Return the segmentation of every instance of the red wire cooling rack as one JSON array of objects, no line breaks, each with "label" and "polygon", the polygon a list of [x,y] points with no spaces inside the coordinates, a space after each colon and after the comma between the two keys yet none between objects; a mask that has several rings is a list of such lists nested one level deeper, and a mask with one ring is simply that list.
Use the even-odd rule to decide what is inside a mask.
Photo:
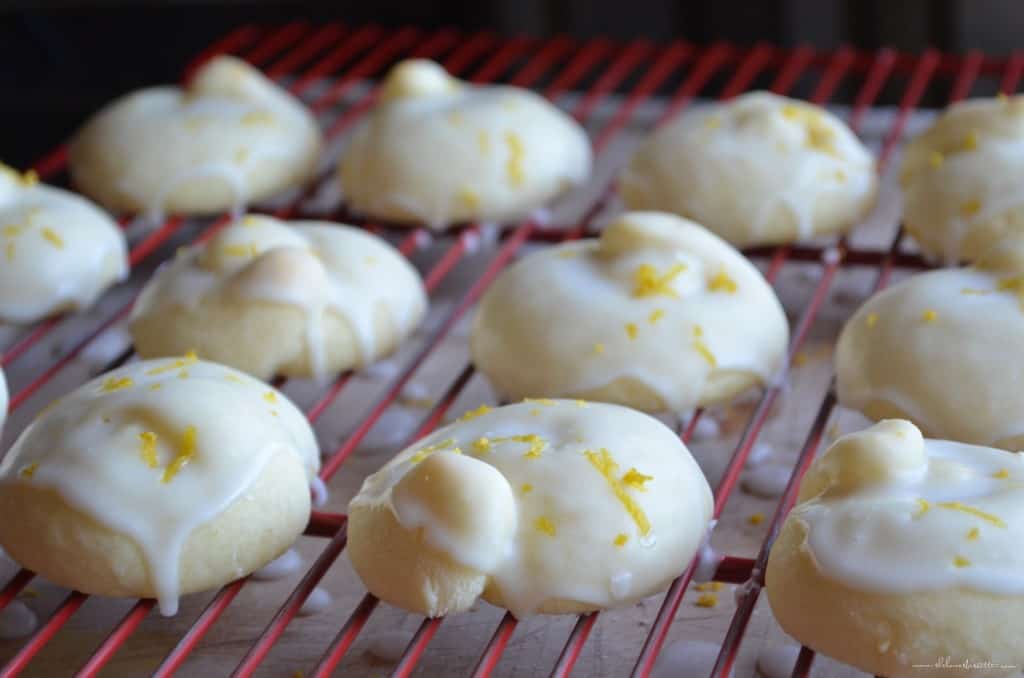
[{"label": "red wire cooling rack", "polygon": [[[884,96],[899,103],[877,161],[881,173],[889,162],[908,117],[925,96],[940,105],[966,97],[981,79],[993,83],[991,91],[1015,92],[1024,68],[1024,52],[996,60],[974,52],[959,57],[930,51],[916,56],[883,49],[868,53],[846,48],[824,54],[805,47],[782,49],[763,44],[744,49],[722,43],[700,47],[680,42],[659,46],[642,39],[623,44],[603,40],[501,38],[487,32],[464,35],[448,28],[430,32],[414,28],[315,26],[298,22],[275,28],[244,26],[212,45],[185,70],[186,79],[198,64],[219,53],[235,53],[283,83],[318,114],[337,113],[325,133],[332,139],[345,132],[373,105],[377,89],[359,87],[376,81],[395,60],[411,56],[439,59],[449,71],[478,83],[499,81],[538,89],[554,101],[569,93],[580,93],[569,112],[586,123],[600,104],[614,106],[614,113],[593,137],[595,152],[600,156],[652,96],[665,102],[658,123],[678,114],[697,96],[728,98],[755,87],[803,95],[815,103],[826,104],[840,91],[853,103],[848,122],[857,132],[867,111]],[[320,476],[327,482],[362,441],[427,358],[529,238],[570,239],[593,233],[592,222],[614,188],[606,185],[575,227],[554,235],[531,221],[509,226],[482,273],[345,441],[328,454]],[[885,285],[895,267],[923,268],[923,260],[901,250],[902,229],[886,249],[855,248],[844,238],[828,248],[797,245],[748,251],[750,257],[766,258],[766,277],[773,283],[786,262],[820,262],[821,274],[810,301],[797,321],[788,354],[790,361],[802,345],[842,266],[871,267],[877,269],[876,289]],[[761,589],[768,550],[796,496],[798,482],[815,454],[835,404],[833,387],[828,386],[756,559],[725,557],[714,578],[731,583],[746,583],[711,675],[728,676]],[[315,511],[305,534],[325,538],[324,548],[236,667],[235,676],[252,675],[346,545],[346,516]],[[744,429],[715,493],[715,516],[720,516],[782,387],[766,388]],[[171,676],[194,651],[247,582],[241,579],[220,590],[154,672],[158,676]],[[633,676],[646,676],[651,671],[696,567],[693,563],[668,589],[635,662]],[[72,591],[0,671],[0,678],[18,676],[84,603],[87,595]],[[26,384],[14,388],[9,408],[16,411],[102,333],[128,316],[130,301],[62,352]],[[379,601],[368,593],[350,614],[311,671],[315,677],[328,676],[337,667],[376,608]],[[77,675],[97,676],[154,607],[153,600],[139,600],[108,634]],[[458,231],[424,279],[433,292],[469,250],[480,225],[471,224]],[[507,612],[480,654],[471,674],[485,677],[494,671],[518,624]],[[599,615],[580,615],[550,673],[554,676],[569,676]],[[425,619],[394,669],[393,676],[410,676],[444,619]],[[129,256],[133,267],[147,260],[184,227],[184,220],[172,217],[134,246]],[[475,371],[468,362],[437,402],[413,437],[421,436],[437,426]],[[0,367],[13,363],[65,321],[59,317],[37,324],[0,355]],[[350,374],[339,375],[306,414],[314,424],[350,381]],[[66,149],[62,145],[34,166],[43,178],[58,179],[66,167]],[[35,576],[23,569],[0,592],[0,610],[10,603]],[[284,218],[297,213],[301,200],[330,175],[326,172],[301,196],[274,213]],[[411,231],[400,240],[399,249],[408,256],[424,243],[421,232]],[[803,647],[792,676],[807,676],[815,654]],[[204,225],[194,241],[206,241],[228,222],[227,215]],[[698,420],[695,416],[679,434],[688,441]],[[110,367],[131,358],[127,350]],[[363,223],[371,231],[383,230],[379,224]]]}]

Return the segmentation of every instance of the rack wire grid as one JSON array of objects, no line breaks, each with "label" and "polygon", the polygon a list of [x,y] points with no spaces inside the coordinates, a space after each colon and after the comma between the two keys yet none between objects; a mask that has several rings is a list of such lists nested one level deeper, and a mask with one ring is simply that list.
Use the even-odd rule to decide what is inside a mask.
[{"label": "rack wire grid", "polygon": [[[465,34],[449,29],[318,26],[299,21],[278,27],[243,26],[213,44],[186,69],[184,79],[202,62],[220,53],[232,53],[251,62],[305,101],[322,122],[332,145],[374,104],[379,78],[396,60],[411,56],[439,59],[448,70],[475,83],[502,82],[535,88],[566,109],[590,130],[599,167],[625,128],[638,124],[645,130],[676,115],[698,98],[727,99],[755,87],[800,96],[824,106],[840,95],[851,105],[844,109],[849,125],[860,134],[866,117],[883,99],[897,102],[881,131],[877,170],[884,173],[915,109],[925,101],[940,105],[964,98],[974,91],[1014,93],[1024,69],[1024,53],[996,59],[974,52],[951,56],[931,50],[913,56],[888,49],[866,52],[846,47],[825,54],[804,46],[784,49],[765,44],[743,47],[722,43],[700,46],[679,42],[659,46],[642,39],[620,44],[609,40],[502,38],[488,32]],[[320,477],[329,482],[502,269],[531,241],[560,241],[596,234],[600,215],[614,195],[614,173],[623,153],[583,191],[582,206],[568,228],[549,229],[539,217],[502,228],[493,246],[480,248],[480,238],[494,232],[485,224],[467,224],[437,241],[444,248],[424,276],[432,294],[470,253],[484,256],[453,304],[412,355],[402,360],[393,377],[339,444],[328,450]],[[856,246],[853,235],[818,245],[798,244],[747,251],[774,285],[786,264],[814,266],[816,283],[794,324],[787,365],[799,354],[840,270],[858,267],[872,273],[874,291],[886,285],[895,269],[924,269],[928,264],[907,248],[896,219],[881,247]],[[1,355],[0,366],[29,376],[12,385],[11,414],[20,410],[106,332],[126,319],[135,293],[122,295],[97,325],[92,317],[55,317],[23,330]],[[820,445],[836,401],[831,378],[822,391],[785,491],[767,525],[766,535],[755,557],[724,556],[714,573],[717,581],[738,584],[736,607],[710,675],[729,676],[761,591],[768,551],[796,495],[799,481]],[[255,675],[346,545],[346,515],[314,511],[305,534],[319,539],[313,562],[244,652],[232,675]],[[158,664],[139,669],[161,677],[172,676],[190,660],[216,648],[208,636],[247,584],[244,578],[218,590]],[[376,597],[366,593],[352,610],[333,610],[326,623],[338,631],[326,646],[294,657],[295,667],[320,678],[336,671],[379,606]],[[227,214],[214,220],[167,219],[155,229],[138,232],[129,256],[134,270],[157,262],[181,242],[204,242],[231,220]],[[714,516],[720,517],[785,384],[775,382],[759,393],[715,491]],[[634,649],[633,676],[647,676],[663,648],[697,564],[696,560],[666,591],[641,643]],[[0,678],[21,675],[87,601],[85,593],[70,592],[0,667]],[[97,676],[125,647],[153,609],[154,600],[138,600],[106,630],[95,629],[95,647],[76,675]],[[561,677],[573,672],[600,615],[596,612],[576,618],[553,665],[535,671]],[[416,427],[413,440],[441,423],[475,373],[462,355],[463,368],[450,371],[444,389]],[[498,668],[520,622],[506,611],[470,669],[472,676],[489,676]],[[391,671],[393,676],[412,675],[445,619],[423,619]],[[424,230],[399,230],[363,220],[359,225],[391,237],[406,256],[414,256],[432,241]],[[316,395],[306,413],[317,424],[357,375],[345,373]],[[281,218],[303,213],[303,201],[334,179],[326,165],[316,182],[271,211]],[[67,149],[62,145],[34,165],[42,179],[59,182],[65,177]],[[0,611],[25,590],[35,575],[22,569],[0,591]],[[39,355],[45,338],[70,327],[75,340]],[[804,646],[791,675],[807,677],[815,654]],[[701,416],[699,410],[678,433],[689,441]],[[106,370],[133,358],[130,347],[104,366]],[[608,113],[597,121],[598,108]],[[132,221],[121,222],[132,233]]]}]

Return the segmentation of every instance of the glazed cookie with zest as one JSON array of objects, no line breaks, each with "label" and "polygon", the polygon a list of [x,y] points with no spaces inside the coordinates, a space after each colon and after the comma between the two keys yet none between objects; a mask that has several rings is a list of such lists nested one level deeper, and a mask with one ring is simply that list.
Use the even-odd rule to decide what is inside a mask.
[{"label": "glazed cookie with zest", "polygon": [[836,350],[838,402],[875,419],[909,418],[929,436],[1013,450],[1024,449],[1024,390],[1024,359],[1019,348],[1024,340],[1024,238],[1012,238],[995,247],[972,268],[940,270],[913,276],[873,296],[851,317],[841,333]]},{"label": "glazed cookie with zest", "polygon": [[305,221],[285,222],[269,217],[249,215],[228,226],[206,244],[187,249],[161,269],[145,287],[132,313],[130,328],[138,353],[144,357],[176,355],[193,348],[209,360],[229,365],[265,380],[276,375],[324,380],[329,375],[355,367],[362,367],[390,353],[416,328],[426,312],[427,298],[417,270],[387,242],[362,230],[333,223]]},{"label": "glazed cookie with zest", "polygon": [[725,241],[698,225],[670,214],[637,212],[622,215],[596,239],[563,244],[531,254],[507,269],[481,300],[470,341],[474,362],[502,397],[512,400],[528,397],[575,397],[617,403],[643,410],[680,412],[729,399],[747,388],[770,381],[783,366],[788,336],[787,319],[778,299],[759,271]]},{"label": "glazed cookie with zest", "polygon": [[1011,233],[1024,233],[1024,201],[1019,190],[1024,174],[1024,96],[971,100],[955,104],[942,114],[927,131],[907,144],[901,169],[901,182],[904,193],[903,223],[926,254],[950,264],[975,261],[1000,238]]},{"label": "glazed cookie with zest", "polygon": [[310,486],[320,465],[316,437],[302,413],[282,394],[242,372],[188,357],[138,362],[103,375],[72,392],[43,412],[21,435],[0,464],[0,514],[19,518],[0,521],[0,546],[19,563],[61,586],[92,594],[121,597],[156,597],[164,614],[175,613],[180,595],[217,587],[248,574],[281,555],[304,530],[310,514]]},{"label": "glazed cookie with zest", "polygon": [[349,506],[348,555],[367,588],[382,600],[419,614],[437,616],[468,610],[479,597],[522,618],[531,614],[580,613],[627,605],[664,589],[691,562],[708,528],[712,507],[711,491],[701,471],[677,435],[652,417],[615,405],[559,400],[539,400],[492,409],[482,406],[404,450],[366,481]]},{"label": "glazed cookie with zest", "polygon": [[[810,467],[801,484],[798,503],[787,518],[771,550],[766,571],[767,594],[774,615],[786,632],[808,647],[872,674],[896,678],[953,676],[1017,676],[1024,661],[1019,621],[1024,603],[1024,456],[997,449],[923,438],[920,430],[905,420],[885,420],[864,431],[842,437]],[[936,663],[945,657],[953,667],[964,662],[987,662],[992,667],[963,672]]]},{"label": "glazed cookie with zest", "polygon": [[355,131],[340,161],[340,178],[346,203],[353,211],[397,223],[424,225],[438,230],[452,224],[478,220],[507,222],[527,215],[590,176],[591,149],[585,132],[573,119],[535,93],[518,87],[473,85],[453,78],[440,66],[428,60],[406,60],[393,67],[383,84],[381,102]]},{"label": "glazed cookie with zest", "polygon": [[821,107],[763,92],[753,92],[727,102],[696,109],[652,134],[639,148],[619,180],[620,193],[630,209],[668,211],[699,222],[738,247],[792,242],[814,236],[841,234],[864,218],[874,205],[878,181],[872,155],[844,123]]},{"label": "glazed cookie with zest", "polygon": [[19,173],[0,163],[0,322],[31,323],[60,312],[88,308],[113,284],[124,279],[128,273],[127,245],[123,233],[109,216],[90,202],[72,193],[42,184],[34,172]]},{"label": "glazed cookie with zest", "polygon": [[305,182],[314,172],[323,141],[314,117],[300,102],[249,65],[232,57],[220,56],[201,67],[184,87],[164,86],[148,88],[123,96],[96,113],[76,135],[69,148],[69,167],[74,185],[110,210],[128,212],[210,214],[264,200]]}]

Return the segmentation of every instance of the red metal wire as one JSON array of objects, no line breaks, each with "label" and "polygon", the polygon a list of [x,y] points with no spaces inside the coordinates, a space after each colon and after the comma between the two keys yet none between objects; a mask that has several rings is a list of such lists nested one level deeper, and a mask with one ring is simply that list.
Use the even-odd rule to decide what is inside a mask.
[{"label": "red metal wire", "polygon": [[[845,47],[823,56],[804,46],[785,51],[762,43],[744,52],[722,43],[699,52],[691,72],[669,102],[658,124],[682,110],[724,64],[736,67],[720,95],[724,99],[745,91],[765,70],[774,69],[771,90],[782,93],[792,88],[811,64],[822,70],[811,100],[821,104],[830,97],[849,70],[865,76],[850,118],[855,129],[892,72],[910,74],[910,83],[879,157],[879,167],[884,169],[909,114],[926,89],[933,72],[953,75],[952,100],[966,96],[979,73],[1001,74],[1003,91],[1014,92],[1024,69],[1024,56],[1019,52],[1004,60],[987,59],[973,51],[958,59],[927,52],[919,58],[886,50],[870,55]],[[523,37],[503,40],[485,32],[468,37],[448,59],[447,68],[457,73],[487,53],[485,62],[470,79],[475,82],[492,82],[527,52],[534,53],[511,82],[528,86],[577,48],[570,62],[549,84],[544,94],[556,98],[590,75],[604,59],[608,62],[571,111],[583,121],[598,104],[641,67],[647,68],[594,141],[599,152],[632,117],[637,107],[696,52],[681,42],[661,49],[641,40],[620,47],[600,38],[578,45],[564,37],[538,42]],[[316,27],[296,21],[266,35],[250,25],[234,31],[194,60],[188,71],[218,53],[252,48],[247,58],[273,77],[291,77],[297,68],[309,64],[290,89],[299,96],[369,49],[359,61],[344,70],[310,105],[319,114],[332,108],[357,85],[405,53],[432,58],[454,46],[460,36],[447,28],[424,38],[414,27],[391,32],[371,25],[350,31],[339,25]],[[321,477],[330,478],[387,409],[414,373],[530,235],[535,224],[527,222],[513,232],[451,314],[324,466]],[[345,515],[314,512],[305,534],[328,539],[327,545],[236,670],[236,675],[251,675],[345,546]],[[878,286],[884,286],[893,267],[925,268],[920,257],[899,252],[899,234],[887,251],[851,248],[842,239],[836,257],[828,257],[810,304],[799,319],[789,353],[790,360],[805,338],[841,264],[879,267]],[[831,389],[823,401],[757,559],[725,557],[714,576],[718,581],[763,583],[763,558],[795,494],[800,475],[812,459],[835,401]],[[155,673],[167,677],[180,667],[245,584],[243,579],[221,589]],[[778,386],[767,389],[745,430],[716,493],[716,516],[721,512],[778,393]],[[660,650],[692,573],[692,567],[670,587],[635,667],[635,675],[646,675]],[[73,592],[2,670],[0,678],[16,675],[80,607],[87,596]],[[314,675],[331,675],[378,604],[368,593],[327,647]],[[81,669],[80,676],[95,676],[144,619],[154,602],[142,599],[124,616]],[[474,675],[487,676],[496,666],[516,627],[516,619],[506,612],[474,668]],[[715,676],[729,670],[758,592],[757,585],[740,606],[724,641]],[[12,399],[12,409],[25,401],[101,332],[123,319],[130,305],[100,326]],[[554,669],[554,675],[569,675],[599,615],[580,616]],[[749,251],[750,256],[771,256],[765,276],[772,281],[787,261],[821,260],[821,248],[793,246]],[[466,365],[414,434],[417,438],[438,425],[475,371]],[[429,289],[435,287],[463,257],[477,228],[472,226],[461,234],[425,278]],[[442,621],[425,620],[407,648],[393,675],[410,675]],[[181,224],[173,218],[132,250],[133,266],[155,252]],[[350,105],[327,130],[330,137],[347,128],[375,102],[375,88]],[[61,321],[53,318],[35,327],[0,358],[0,365],[18,358]],[[311,422],[320,418],[351,378],[343,373],[307,412]],[[32,572],[22,571],[0,591],[0,610],[33,578]],[[67,163],[63,146],[37,162],[37,172],[53,175]],[[607,198],[607,189],[568,238],[580,235]],[[793,675],[805,675],[814,653],[804,648]],[[410,232],[398,248],[410,254],[419,242],[418,232]],[[204,241],[228,221],[222,217],[199,237]],[[700,415],[698,411],[681,434],[686,441]],[[289,214],[297,208],[298,200],[277,213]]]}]

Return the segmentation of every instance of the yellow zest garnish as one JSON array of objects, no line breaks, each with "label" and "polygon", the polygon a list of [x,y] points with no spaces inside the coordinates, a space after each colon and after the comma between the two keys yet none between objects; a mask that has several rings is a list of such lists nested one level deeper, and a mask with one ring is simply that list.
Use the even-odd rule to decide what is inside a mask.
[{"label": "yellow zest garnish", "polygon": [[153,432],[148,431],[138,434],[142,443],[141,456],[143,460],[149,468],[159,468],[159,463],[157,453],[157,447],[158,435]]},{"label": "yellow zest garnish", "polygon": [[718,581],[711,581],[698,584],[694,588],[699,592],[717,592],[723,589],[724,587],[723,583]]},{"label": "yellow zest garnish", "polygon": [[588,406],[589,404],[586,400],[578,399],[574,401],[576,402],[577,407],[583,408]]},{"label": "yellow zest garnish", "polygon": [[1000,291],[1006,291],[1014,293],[1017,295],[1022,309],[1024,309],[1024,276],[1016,276],[999,280],[997,288]]},{"label": "yellow zest garnish", "polygon": [[676,263],[664,274],[659,275],[657,270],[652,264],[641,264],[634,273],[634,288],[631,295],[640,298],[662,295],[674,298],[679,298],[678,292],[670,286],[673,280],[687,269],[684,263]]},{"label": "yellow zest garnish", "polygon": [[613,542],[615,546],[620,547],[624,546],[628,541],[628,535],[624,533],[619,533],[615,538]]},{"label": "yellow zest garnish", "polygon": [[16,251],[16,247],[14,242],[6,242],[5,252],[7,261],[14,261]]},{"label": "yellow zest garnish", "polygon": [[238,164],[244,164],[247,160],[249,156],[249,150],[245,148],[241,148],[236,150],[234,154],[234,161]]},{"label": "yellow zest garnish", "polygon": [[931,323],[937,320],[938,316],[937,312],[932,309],[928,309],[923,311],[921,315],[921,320],[927,323]]},{"label": "yellow zest garnish", "polygon": [[455,126],[460,126],[463,122],[464,119],[462,113],[454,110],[448,113],[448,120]]},{"label": "yellow zest garnish", "polygon": [[195,426],[189,426],[184,431],[178,453],[172,462],[167,466],[161,479],[162,484],[171,482],[174,478],[194,457],[196,453],[197,443],[197,430]]},{"label": "yellow zest garnish", "polygon": [[129,388],[135,384],[130,377],[117,378],[111,377],[104,381],[101,390],[102,392],[107,393],[114,392]]},{"label": "yellow zest garnish", "polygon": [[975,130],[971,130],[965,137],[963,144],[963,149],[966,151],[973,151],[977,149],[978,143],[978,135]]},{"label": "yellow zest garnish", "polygon": [[472,443],[472,446],[475,451],[479,453],[488,453],[491,449],[491,441],[486,437],[480,437]]},{"label": "yellow zest garnish", "polygon": [[180,379],[187,379],[190,375],[189,371],[187,369],[183,369],[176,375]]},{"label": "yellow zest garnish", "polygon": [[954,557],[953,563],[956,568],[962,568],[970,566],[971,564],[970,560],[963,556],[958,555]]},{"label": "yellow zest garnish", "polygon": [[707,608],[712,608],[717,606],[718,602],[718,598],[715,594],[709,593],[705,593],[698,597],[695,603],[698,607]]},{"label": "yellow zest garnish", "polygon": [[1008,97],[1006,93],[1001,91],[997,93],[996,98],[1000,103],[1004,103],[1008,102]]},{"label": "yellow zest garnish", "polygon": [[512,132],[505,133],[505,140],[508,147],[508,157],[506,169],[510,181],[514,186],[518,186],[522,184],[525,178],[522,165],[525,151],[522,141],[518,135]]},{"label": "yellow zest garnish", "polygon": [[65,244],[60,235],[50,228],[43,228],[41,232],[42,236],[46,240],[57,249],[64,249]]},{"label": "yellow zest garnish", "polygon": [[237,383],[241,383],[242,379],[238,376],[234,374],[227,374],[223,376],[225,380],[230,382]]},{"label": "yellow zest garnish", "polygon": [[975,216],[981,209],[981,202],[975,198],[967,201],[960,205],[960,212],[965,216]]},{"label": "yellow zest garnish", "polygon": [[533,485],[528,483],[522,484],[520,489],[522,494],[527,494],[533,491]]},{"label": "yellow zest garnish", "polygon": [[491,408],[484,403],[477,408],[466,412],[460,417],[458,421],[468,421],[483,415],[491,411]]},{"label": "yellow zest garnish", "polygon": [[546,407],[555,406],[555,401],[551,399],[547,398],[524,398],[523,403],[535,403]]},{"label": "yellow zest garnish", "polygon": [[487,131],[480,130],[477,135],[477,142],[480,152],[485,155],[489,154],[490,150],[490,139]]},{"label": "yellow zest garnish", "polygon": [[704,126],[708,129],[718,129],[721,125],[721,121],[718,117],[714,116],[708,116],[704,122]]},{"label": "yellow zest garnish", "polygon": [[241,121],[243,125],[272,124],[274,121],[274,116],[270,113],[266,111],[252,111],[242,116]]},{"label": "yellow zest garnish", "polygon": [[698,352],[712,368],[717,367],[717,360],[711,350],[703,341],[703,328],[699,325],[694,325],[694,347]]},{"label": "yellow zest garnish", "polygon": [[541,410],[538,408],[532,408],[529,412],[530,416],[538,417],[541,416]]},{"label": "yellow zest garnish", "polygon": [[635,468],[631,468],[622,478],[622,483],[640,490],[645,490],[644,484],[649,481],[653,480],[653,476],[646,475],[641,473]]},{"label": "yellow zest garnish", "polygon": [[593,347],[593,353],[599,355],[604,353],[605,347],[603,343],[595,343]]},{"label": "yellow zest garnish", "polygon": [[542,516],[537,518],[534,524],[535,528],[540,532],[552,537],[556,536],[556,528],[553,522],[547,517]]},{"label": "yellow zest garnish", "polygon": [[972,541],[977,540],[980,536],[980,529],[976,527],[972,527],[968,532],[966,536],[966,540]]},{"label": "yellow zest garnish", "polygon": [[986,295],[992,293],[988,290],[984,290],[971,288],[962,288],[960,291],[961,294],[966,295]]},{"label": "yellow zest garnish", "polygon": [[412,455],[410,459],[411,463],[416,464],[421,462],[434,452],[450,448],[454,451],[462,452],[455,446],[454,439],[446,439],[438,443],[422,448]]},{"label": "yellow zest garnish", "polygon": [[937,504],[938,507],[963,512],[981,519],[997,527],[1003,528],[1007,527],[1006,523],[998,517],[974,507],[967,505],[957,501],[943,502]]},{"label": "yellow zest garnish", "polygon": [[258,247],[256,243],[252,242],[252,243],[226,245],[221,248],[221,250],[226,256],[243,257],[256,257],[259,253]]},{"label": "yellow zest garnish", "polygon": [[625,326],[625,330],[629,339],[634,341],[637,337],[638,333],[638,326],[634,323],[627,323]]},{"label": "yellow zest garnish", "polygon": [[762,513],[756,513],[749,516],[748,521],[752,525],[759,525],[764,521],[765,517]]},{"label": "yellow zest garnish", "polygon": [[458,199],[467,207],[471,209],[477,208],[480,204],[480,200],[479,196],[476,192],[469,188],[461,188],[458,193]]},{"label": "yellow zest garnish", "polygon": [[258,219],[252,215],[245,215],[241,220],[241,224],[246,227],[253,227],[258,223]]},{"label": "yellow zest garnish", "polygon": [[868,329],[872,329],[876,326],[878,319],[878,313],[873,312],[866,315],[865,323]]},{"label": "yellow zest garnish", "polygon": [[20,470],[19,476],[24,479],[31,479],[35,474],[38,469],[39,465],[38,463],[31,463]]},{"label": "yellow zest garnish", "polygon": [[263,399],[270,403],[277,403],[278,401],[277,393],[273,391],[268,391],[263,395]]},{"label": "yellow zest garnish", "polygon": [[846,182],[847,178],[846,173],[841,170],[836,170],[834,173],[834,177],[838,182],[842,183]]},{"label": "yellow zest garnish", "polygon": [[163,385],[160,383],[152,383],[148,388],[148,390],[152,391],[156,391],[162,389]]},{"label": "yellow zest garnish", "polygon": [[936,169],[940,168],[944,162],[944,155],[937,151],[932,151],[929,155],[929,164],[931,168]]},{"label": "yellow zest garnish", "polygon": [[628,492],[628,486],[617,478],[618,466],[607,449],[602,448],[598,451],[586,450],[584,454],[593,467],[603,476],[613,493],[623,506],[635,523],[641,535],[647,535],[652,527],[645,513]]},{"label": "yellow zest garnish", "polygon": [[493,438],[490,442],[499,444],[509,442],[515,442],[524,443],[529,446],[524,456],[528,458],[536,458],[540,457],[547,444],[541,437],[535,434],[527,434],[523,435],[517,435]]},{"label": "yellow zest garnish", "polygon": [[166,365],[149,370],[145,373],[148,375],[157,375],[176,370],[181,369],[194,364],[198,361],[198,357],[195,351],[189,351],[183,358],[177,359]]},{"label": "yellow zest garnish", "polygon": [[648,317],[649,324],[655,324],[665,315],[665,311],[662,309],[657,309],[652,311]]},{"label": "yellow zest garnish", "polygon": [[931,508],[931,504],[925,499],[921,498],[917,500],[918,510],[914,515],[915,518],[920,517],[926,514]]},{"label": "yellow zest garnish", "polygon": [[1001,469],[994,473],[991,477],[998,479],[1005,479],[1009,477],[1009,471],[1006,469]]},{"label": "yellow zest garnish", "polygon": [[802,351],[798,351],[794,356],[792,362],[795,367],[800,367],[806,364],[809,360],[806,354]]},{"label": "yellow zest garnish", "polygon": [[574,248],[572,249],[559,249],[556,256],[563,259],[568,259],[575,258],[579,257],[582,252],[579,248]]},{"label": "yellow zest garnish", "polygon": [[731,294],[735,294],[738,288],[736,283],[727,273],[723,266],[708,283],[708,289],[713,292],[721,291]]},{"label": "yellow zest garnish", "polygon": [[24,227],[14,224],[9,224],[2,227],[0,231],[4,237],[11,238],[15,237],[19,235],[24,231]]}]

